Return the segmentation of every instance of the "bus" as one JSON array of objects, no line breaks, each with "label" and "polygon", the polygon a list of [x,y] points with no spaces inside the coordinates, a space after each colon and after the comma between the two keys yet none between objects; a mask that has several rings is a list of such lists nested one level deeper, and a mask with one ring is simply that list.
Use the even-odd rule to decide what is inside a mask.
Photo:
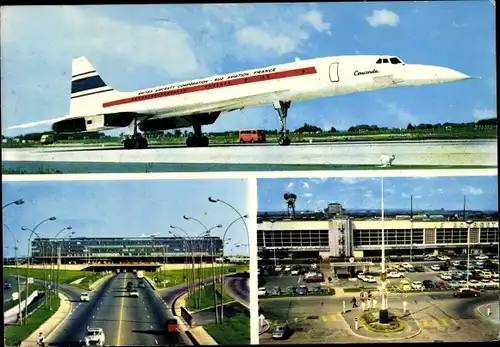
[{"label": "bus", "polygon": [[239,142],[242,143],[264,143],[266,142],[266,138],[265,134],[263,130],[249,129],[251,130],[240,130],[239,133]]}]

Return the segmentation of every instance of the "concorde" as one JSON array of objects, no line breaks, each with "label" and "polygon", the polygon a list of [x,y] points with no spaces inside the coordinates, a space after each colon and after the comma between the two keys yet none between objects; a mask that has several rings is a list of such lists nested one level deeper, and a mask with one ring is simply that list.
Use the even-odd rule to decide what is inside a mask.
[{"label": "concorde", "polygon": [[166,85],[133,92],[120,92],[108,86],[84,56],[72,60],[72,75],[70,109],[69,115],[60,118],[9,127],[24,128],[51,123],[54,133],[68,133],[91,132],[129,127],[130,133],[123,141],[125,149],[147,148],[148,141],[137,129],[144,132],[188,127],[193,126],[194,136],[186,138],[187,147],[207,147],[210,141],[202,132],[202,126],[214,123],[222,112],[228,112],[259,105],[271,104],[277,112],[281,123],[280,135],[278,143],[285,146],[291,144],[287,134],[287,114],[292,102],[303,100],[396,87],[428,85],[466,80],[472,77],[446,67],[412,64],[406,64],[398,56],[382,55],[355,55],[351,56],[334,56],[303,60],[297,59],[293,62],[228,74]]}]

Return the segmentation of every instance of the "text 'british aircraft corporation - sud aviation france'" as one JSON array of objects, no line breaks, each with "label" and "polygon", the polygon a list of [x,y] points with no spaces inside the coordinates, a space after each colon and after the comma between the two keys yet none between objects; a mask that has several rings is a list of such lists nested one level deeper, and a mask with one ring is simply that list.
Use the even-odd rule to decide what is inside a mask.
[{"label": "text 'british aircraft corporation - sud aviation france'", "polygon": [[297,101],[394,87],[415,86],[461,81],[472,77],[446,67],[404,63],[398,56],[355,55],[351,56],[334,56],[303,60],[297,59],[293,62],[264,68],[178,83],[132,92],[120,92],[108,86],[84,56],[72,60],[72,76],[70,109],[69,116],[9,127],[14,128],[23,128],[52,123],[54,133],[72,133],[100,131],[129,126],[130,133],[123,142],[126,149],[147,148],[148,142],[138,130],[144,131],[167,130],[192,126],[195,134],[186,139],[187,147],[206,147],[209,143],[208,137],[202,135],[202,126],[214,123],[222,112],[228,112],[259,105],[272,104],[279,116],[281,123],[280,136],[278,141],[280,145],[289,145],[286,120],[291,103]]}]

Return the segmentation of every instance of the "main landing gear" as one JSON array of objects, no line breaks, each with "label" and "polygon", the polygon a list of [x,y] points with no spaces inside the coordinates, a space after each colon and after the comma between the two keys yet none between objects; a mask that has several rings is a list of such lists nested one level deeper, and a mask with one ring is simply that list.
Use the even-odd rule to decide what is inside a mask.
[{"label": "main landing gear", "polygon": [[127,135],[122,141],[123,144],[125,149],[144,149],[148,147],[148,142],[146,138],[140,133],[137,130],[137,121],[134,117],[134,119],[132,122],[129,127],[132,127],[132,135]]},{"label": "main landing gear", "polygon": [[208,147],[209,145],[209,140],[207,136],[203,136],[202,133],[201,124],[195,122],[193,125],[194,132],[194,136],[191,136],[186,139],[186,143],[187,147]]},{"label": "main landing gear", "polygon": [[286,146],[290,145],[291,141],[290,140],[287,136],[286,134],[287,130],[286,121],[288,111],[291,105],[290,101],[285,102],[283,101],[275,101],[277,102],[273,102],[273,106],[278,113],[280,119],[281,125],[280,133],[279,131],[280,136],[278,140],[278,144],[282,146]]}]

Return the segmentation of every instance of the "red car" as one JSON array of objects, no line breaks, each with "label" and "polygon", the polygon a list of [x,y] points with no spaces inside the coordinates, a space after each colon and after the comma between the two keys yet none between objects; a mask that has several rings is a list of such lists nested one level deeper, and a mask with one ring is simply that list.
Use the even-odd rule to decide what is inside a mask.
[{"label": "red car", "polygon": [[458,290],[454,293],[455,298],[456,297],[478,297],[480,294],[481,293],[477,290],[469,288],[462,288]]}]

